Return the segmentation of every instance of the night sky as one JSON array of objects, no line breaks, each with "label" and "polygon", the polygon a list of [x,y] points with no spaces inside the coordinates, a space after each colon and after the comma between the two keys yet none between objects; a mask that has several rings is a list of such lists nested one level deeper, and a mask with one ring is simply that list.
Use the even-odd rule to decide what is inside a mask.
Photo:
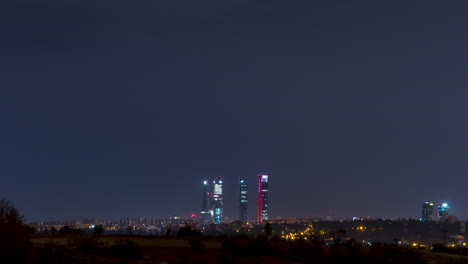
[{"label": "night sky", "polygon": [[58,220],[66,218],[103,218],[188,216],[201,210],[202,180],[223,176],[225,180],[225,216],[237,217],[237,178],[244,177],[250,182],[249,218],[255,218],[255,177],[263,171],[270,173],[271,216],[324,217],[332,212],[336,217],[369,216],[388,218],[419,218],[423,201],[447,201],[451,206],[451,214],[468,217],[468,35],[467,1],[284,1],[122,0],[40,1],[9,0],[0,3],[0,196],[13,201],[29,221]]}]

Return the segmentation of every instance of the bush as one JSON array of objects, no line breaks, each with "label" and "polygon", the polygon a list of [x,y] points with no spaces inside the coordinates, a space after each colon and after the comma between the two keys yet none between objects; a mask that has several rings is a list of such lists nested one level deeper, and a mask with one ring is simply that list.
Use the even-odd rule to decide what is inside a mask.
[{"label": "bush", "polygon": [[118,257],[129,260],[140,260],[142,257],[142,252],[140,247],[133,242],[128,240],[120,240],[119,244],[109,247],[107,251],[108,254],[115,257]]},{"label": "bush", "polygon": [[98,225],[94,227],[93,230],[93,234],[97,235],[101,235],[104,231],[104,229],[105,231],[104,226],[100,225]]},{"label": "bush", "polygon": [[58,232],[60,234],[83,234],[83,231],[79,229],[77,229],[72,226],[71,226],[65,225],[67,226],[63,226]]},{"label": "bush", "polygon": [[205,246],[203,243],[203,241],[198,237],[196,238],[194,238],[189,241],[190,245],[191,245],[192,249],[202,252],[204,252]]},{"label": "bush", "polygon": [[200,231],[194,229],[194,228],[190,226],[186,226],[181,228],[180,228],[177,233],[177,236],[189,237],[190,236],[200,236]]},{"label": "bush", "polygon": [[320,245],[318,245],[303,241],[293,241],[288,243],[288,248],[287,255],[289,260],[294,261],[303,261],[316,263],[321,255],[321,252]]},{"label": "bush", "polygon": [[38,263],[41,264],[64,264],[66,263],[65,256],[65,247],[63,246],[50,243],[51,244],[46,244],[45,247],[40,250],[38,254]]},{"label": "bush", "polygon": [[371,263],[375,263],[398,264],[412,264],[427,263],[422,256],[421,252],[417,252],[413,250],[409,249],[405,249],[399,248],[393,245],[382,245],[380,246],[373,246],[370,248],[369,257],[372,261]]},{"label": "bush", "polygon": [[96,238],[88,236],[85,236],[78,241],[78,250],[81,250],[79,251],[87,253],[95,251],[98,247],[98,242]]},{"label": "bush", "polygon": [[223,250],[230,253],[235,256],[242,257],[267,256],[278,256],[283,251],[281,247],[282,243],[274,242],[267,241],[266,238],[256,238],[246,239],[242,238],[238,239],[232,238],[228,238],[222,241],[222,246]]}]

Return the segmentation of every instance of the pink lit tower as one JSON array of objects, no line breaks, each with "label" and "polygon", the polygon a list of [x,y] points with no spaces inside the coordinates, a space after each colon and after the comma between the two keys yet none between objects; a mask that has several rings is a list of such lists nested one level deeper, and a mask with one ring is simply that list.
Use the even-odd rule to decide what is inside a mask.
[{"label": "pink lit tower", "polygon": [[258,222],[262,223],[261,222],[269,220],[268,215],[269,217],[268,191],[269,193],[268,183],[269,175],[264,174],[260,174],[259,176],[258,174],[258,196],[257,200],[258,208]]}]

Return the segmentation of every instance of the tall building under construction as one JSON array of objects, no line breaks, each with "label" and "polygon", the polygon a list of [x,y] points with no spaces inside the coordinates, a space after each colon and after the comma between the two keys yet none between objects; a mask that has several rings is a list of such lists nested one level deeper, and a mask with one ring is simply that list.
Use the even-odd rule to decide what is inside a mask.
[{"label": "tall building under construction", "polygon": [[203,190],[202,203],[200,215],[200,219],[202,224],[208,224],[212,223],[212,213],[211,209],[212,195],[213,195],[211,186],[210,182],[205,180],[204,182],[203,180]]}]

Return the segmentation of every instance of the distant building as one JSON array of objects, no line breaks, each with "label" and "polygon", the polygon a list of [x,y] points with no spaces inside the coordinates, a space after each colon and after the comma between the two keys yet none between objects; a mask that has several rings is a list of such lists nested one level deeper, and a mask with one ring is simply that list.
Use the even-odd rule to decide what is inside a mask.
[{"label": "distant building", "polygon": [[222,177],[217,177],[213,182],[213,195],[212,202],[213,218],[213,223],[218,224],[222,223],[223,217],[223,182]]},{"label": "distant building", "polygon": [[211,206],[213,193],[212,192],[212,188],[210,188],[210,184],[207,180],[203,181],[203,190],[202,203],[200,215],[200,219],[202,224],[210,224],[212,221],[212,217]]},{"label": "distant building", "polygon": [[247,183],[245,179],[240,179],[239,182],[239,220],[245,222],[247,222],[247,210],[248,198]]},{"label": "distant building", "polygon": [[432,221],[433,219],[433,211],[434,203],[430,202],[426,202],[423,204],[422,211],[422,215],[421,220],[424,221]]},{"label": "distant building", "polygon": [[439,221],[442,222],[446,222],[448,219],[448,211],[449,207],[447,203],[443,203],[438,206],[438,213]]},{"label": "distant building", "polygon": [[261,174],[262,175],[258,175],[258,196],[257,200],[258,208],[258,222],[260,222],[265,221],[269,219],[269,207],[268,191],[269,193],[268,183],[269,175]]}]

